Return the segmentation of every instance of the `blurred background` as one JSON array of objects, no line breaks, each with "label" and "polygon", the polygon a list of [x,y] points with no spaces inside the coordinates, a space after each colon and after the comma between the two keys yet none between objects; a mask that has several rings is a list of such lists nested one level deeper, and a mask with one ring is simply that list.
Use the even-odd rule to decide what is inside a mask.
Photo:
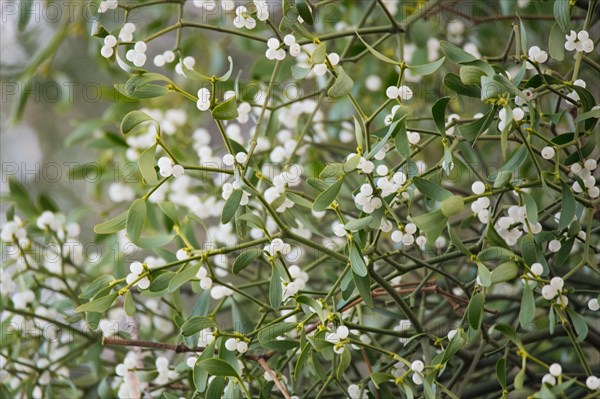
[{"label": "blurred background", "polygon": [[69,169],[93,159],[94,151],[83,147],[65,145],[65,140],[81,122],[100,117],[110,104],[99,97],[99,87],[112,85],[113,78],[109,74],[108,69],[99,64],[94,43],[89,39],[91,22],[84,17],[82,6],[88,2],[67,2],[51,3],[36,1],[2,1],[0,5],[2,12],[0,28],[0,78],[2,82],[2,94],[0,131],[2,168],[1,175],[1,189],[5,193],[10,176],[20,180],[34,193],[48,193],[64,210],[83,204],[94,204],[94,200],[85,181],[69,179]]}]

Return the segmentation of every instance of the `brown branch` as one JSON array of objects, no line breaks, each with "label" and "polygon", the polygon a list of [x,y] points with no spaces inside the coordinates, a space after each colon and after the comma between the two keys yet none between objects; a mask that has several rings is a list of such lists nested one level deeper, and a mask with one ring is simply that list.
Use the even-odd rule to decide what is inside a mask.
[{"label": "brown branch", "polygon": [[165,350],[173,351],[177,353],[194,352],[203,352],[204,347],[189,347],[185,345],[181,344],[171,344],[151,341],[132,339],[125,339],[119,338],[105,337],[101,340],[103,345],[116,346],[126,346],[146,348]]},{"label": "brown branch", "polygon": [[[199,353],[204,351],[205,347],[192,347],[182,344],[173,344],[142,340],[117,338],[109,337],[105,337],[101,340],[103,345],[112,346],[125,346],[173,351],[177,353],[186,353],[188,352]],[[244,356],[247,360],[258,361],[261,359],[268,359],[275,352],[269,352],[260,355],[244,354]]]},{"label": "brown branch", "polygon": [[271,368],[270,368],[265,359],[261,357],[257,361],[261,366],[269,375],[270,376],[277,387],[281,392],[286,399],[291,399],[291,397],[285,388]]}]

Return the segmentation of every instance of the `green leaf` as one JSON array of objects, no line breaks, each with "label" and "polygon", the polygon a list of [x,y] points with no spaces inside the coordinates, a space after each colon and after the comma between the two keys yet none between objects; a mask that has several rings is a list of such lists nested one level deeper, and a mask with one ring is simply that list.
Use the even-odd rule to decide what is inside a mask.
[{"label": "green leaf", "polygon": [[502,357],[503,358],[499,358],[496,364],[496,375],[498,380],[500,384],[503,389],[506,389],[506,358]]},{"label": "green leaf", "polygon": [[259,331],[257,337],[259,342],[263,345],[267,345],[272,342],[278,340],[278,337],[282,336],[289,331],[297,327],[297,323],[291,322],[280,322],[263,328]]},{"label": "green leaf", "polygon": [[[506,87],[499,82],[493,78],[488,76],[481,76],[481,94],[480,99],[485,102],[486,100],[499,97],[508,91],[507,90]],[[513,119],[511,115],[507,115],[507,118]]]},{"label": "green leaf", "polygon": [[147,214],[147,207],[145,199],[139,198],[134,201],[130,207],[127,215],[126,224],[126,230],[128,238],[134,243],[138,242],[145,223],[146,218]]},{"label": "green leaf", "polygon": [[232,377],[239,379],[238,373],[236,371],[230,364],[223,360],[215,358],[205,359],[199,362],[199,367],[207,371],[211,375],[217,376]]},{"label": "green leaf", "polygon": [[218,104],[212,109],[211,114],[214,119],[219,120],[227,120],[236,119],[239,115],[237,107],[237,101],[235,96],[233,96],[228,99]]},{"label": "green leaf", "polygon": [[160,248],[165,246],[175,239],[175,234],[158,234],[154,235],[145,237],[141,237],[138,241],[137,245],[141,248],[148,249],[155,249]]},{"label": "green leaf", "polygon": [[533,291],[526,282],[523,286],[523,292],[521,300],[521,304],[519,316],[519,321],[520,325],[524,328],[528,328],[530,323],[533,321],[535,314],[535,301]]},{"label": "green leaf", "polygon": [[479,87],[475,85],[464,85],[458,75],[452,73],[448,73],[444,78],[443,82],[446,87],[458,94],[474,98],[481,98],[481,91]]},{"label": "green leaf", "polygon": [[568,34],[571,28],[570,21],[571,16],[570,9],[570,0],[554,0],[554,6],[553,10],[555,19],[557,24],[560,28],[564,34]]},{"label": "green leaf", "polygon": [[357,118],[353,116],[355,137],[357,142],[357,145],[364,148],[364,137],[362,129],[361,124]]},{"label": "green leaf", "polygon": [[[345,164],[339,163],[328,163],[323,170],[319,173],[319,179],[324,181],[328,179],[333,179],[331,178],[337,179],[345,175]],[[350,159],[357,158],[355,156]],[[360,157],[359,158],[360,161]]]},{"label": "green leaf", "polygon": [[113,280],[114,280],[112,276],[106,275],[102,275],[98,277],[87,286],[79,296],[79,298],[84,299],[90,299],[96,295],[101,291],[109,287]]},{"label": "green leaf", "polygon": [[200,355],[194,367],[193,372],[193,382],[195,387],[198,392],[203,392],[207,389],[208,371],[200,366],[201,361],[205,359],[210,359],[214,355],[215,345],[215,339],[205,349]]},{"label": "green leaf", "polygon": [[481,77],[487,75],[486,71],[478,67],[469,65],[465,65],[460,68],[459,73],[461,81],[466,85],[480,84]]},{"label": "green leaf", "polygon": [[515,278],[518,274],[518,268],[517,264],[513,261],[508,261],[501,264],[494,269],[491,274],[491,279],[492,283],[497,283],[501,282],[510,281]]},{"label": "green leaf", "polygon": [[296,64],[291,67],[292,77],[297,80],[301,80],[305,78],[310,73],[311,69],[300,66]]},{"label": "green leaf", "polygon": [[421,65],[407,66],[407,69],[416,74],[421,75],[429,75],[437,71],[445,61],[445,57],[443,57],[436,61],[429,63]]},{"label": "green leaf", "polygon": [[480,326],[483,319],[483,312],[484,308],[485,298],[484,294],[480,292],[474,295],[471,299],[468,306],[467,313],[467,317],[470,325],[474,330],[478,330]]},{"label": "green leaf", "polygon": [[562,183],[562,193],[561,212],[559,221],[558,226],[561,231],[570,225],[575,215],[576,207],[575,199],[571,190],[565,183]]},{"label": "green leaf", "polygon": [[400,63],[386,56],[379,52],[368,44],[368,43],[364,41],[357,31],[355,31],[356,35],[359,39],[365,46],[369,52],[375,56],[375,57],[384,62],[395,65],[400,65]]},{"label": "green leaf", "polygon": [[8,180],[8,184],[9,188],[10,196],[12,200],[17,206],[21,210],[26,213],[37,217],[38,211],[36,206],[30,196],[27,190],[23,184],[15,178],[11,176]]},{"label": "green leaf", "polygon": [[589,119],[596,119],[600,118],[600,108],[596,108],[589,111],[585,112],[579,114],[575,120],[576,124],[577,123],[588,120]]},{"label": "green leaf", "polygon": [[241,253],[236,259],[233,264],[232,269],[233,273],[236,274],[251,264],[262,252],[262,250],[258,248],[254,248],[256,249],[251,249]]},{"label": "green leaf", "polygon": [[298,295],[295,299],[298,304],[300,304],[304,312],[309,316],[315,313],[318,315],[322,322],[325,322],[325,319],[323,311],[322,306],[319,302],[312,298],[308,296],[304,295]]},{"label": "green leaf", "polygon": [[176,273],[170,281],[168,287],[168,292],[174,292],[184,284],[189,282],[194,279],[201,265],[199,262],[194,264],[188,265],[181,270]]},{"label": "green leaf", "polygon": [[573,132],[569,132],[567,133],[559,134],[559,135],[551,139],[551,142],[558,145],[562,145],[567,143],[571,141],[575,138],[575,134]]},{"label": "green leaf", "polygon": [[445,351],[442,357],[441,362],[443,364],[447,363],[454,355],[457,352],[467,343],[467,339],[462,328],[457,330],[457,334],[453,337]]},{"label": "green leaf", "polygon": [[[586,113],[592,110],[592,109],[596,104],[594,96],[586,89],[576,85],[571,86],[571,88],[576,91],[580,98],[581,105],[582,110]],[[597,121],[591,118],[585,120],[584,126],[587,131],[593,128]],[[565,160],[565,164],[567,164],[567,160]]]},{"label": "green leaf", "polygon": [[230,195],[226,201],[222,212],[221,219],[221,224],[227,224],[234,217],[236,212],[240,205],[241,200],[243,195],[243,189],[235,189]]},{"label": "green leaf", "polygon": [[473,122],[458,125],[457,128],[459,132],[465,139],[470,141],[474,141],[484,132],[488,129],[494,119],[496,112],[496,108],[492,107],[484,116]]},{"label": "green leaf", "polygon": [[[355,154],[346,161],[343,165],[342,169],[343,173],[349,173],[355,170],[360,162],[361,156],[357,154]],[[330,165],[332,164],[328,164],[324,170]],[[321,175],[323,172],[320,174],[320,178],[322,178]]]},{"label": "green leaf", "polygon": [[336,68],[337,76],[332,86],[328,89],[327,93],[329,97],[334,98],[340,98],[344,96],[350,92],[354,86],[354,82],[350,76],[344,71],[343,67],[340,66]]},{"label": "green leaf", "polygon": [[124,307],[123,305],[126,314],[131,317],[135,314],[135,304],[131,290],[128,290],[126,294],[125,293],[124,303]]},{"label": "green leaf", "polygon": [[494,246],[490,246],[481,251],[477,256],[479,260],[484,261],[495,261],[502,262],[506,261],[515,256],[514,252],[508,249],[502,247]]},{"label": "green leaf", "polygon": [[500,323],[501,324],[496,324],[494,327],[496,331],[498,331],[512,341],[516,343],[520,343],[520,340],[515,330],[511,325]]},{"label": "green leaf", "polygon": [[324,43],[320,43],[314,50],[311,55],[311,62],[314,64],[318,64],[325,63],[326,57],[327,56],[326,49],[326,44]]},{"label": "green leaf", "polygon": [[545,260],[538,258],[539,249],[532,234],[526,234],[521,238],[519,243],[520,249],[522,256],[526,263],[530,265],[536,262],[541,262],[544,266]]},{"label": "green leaf", "polygon": [[459,64],[464,62],[468,62],[477,60],[478,59],[469,53],[446,41],[441,41],[440,44],[442,50],[446,56],[448,58],[454,62]]},{"label": "green leaf", "polygon": [[183,74],[189,79],[193,80],[202,81],[210,81],[211,77],[208,76],[189,68],[184,64],[182,59],[179,60],[179,65],[181,66]]},{"label": "green leaf", "polygon": [[514,378],[514,383],[513,381],[514,386],[517,391],[523,389],[525,376],[525,368],[522,368],[517,374]]},{"label": "green leaf", "polygon": [[162,201],[158,203],[158,205],[160,209],[175,225],[179,225],[179,218],[176,206],[171,202],[169,201]]},{"label": "green leaf", "polygon": [[19,14],[18,23],[18,28],[20,32],[24,31],[30,19],[32,14],[36,14],[36,10],[32,10],[32,6],[34,2],[33,0],[23,0],[18,7]]},{"label": "green leaf", "polygon": [[452,229],[450,225],[448,225],[448,233],[450,237],[452,244],[461,252],[466,256],[470,258],[472,254],[467,248],[456,234],[453,228]]},{"label": "green leaf", "polygon": [[412,216],[412,221],[418,226],[420,230],[424,232],[428,242],[433,243],[437,239],[444,229],[447,223],[447,219],[439,208],[431,212],[413,217]]},{"label": "green leaf", "polygon": [[145,73],[141,74],[134,74],[125,84],[121,86],[122,90],[121,92],[128,97],[137,99],[146,98],[151,98],[160,96],[169,93],[169,91],[166,87],[153,84],[151,82],[161,81],[170,83],[174,83],[167,77],[157,73]]},{"label": "green leaf", "polygon": [[216,79],[216,80],[221,81],[227,81],[231,77],[233,70],[233,61],[231,56],[228,56],[229,66],[229,68],[227,72],[223,75],[217,78]]},{"label": "green leaf", "polygon": [[310,342],[306,342],[303,347],[301,351],[295,366],[293,376],[295,382],[301,375],[304,369],[306,371],[307,362],[311,353],[311,346]]},{"label": "green leaf", "polygon": [[147,184],[152,185],[158,185],[158,180],[156,174],[155,166],[155,162],[156,144],[150,147],[143,151],[138,160],[138,164],[142,175]]},{"label": "green leaf", "polygon": [[[366,159],[370,159],[378,153],[386,144],[390,137],[393,137],[399,134],[402,134],[401,130],[403,129],[405,130],[405,121],[407,115],[403,115],[401,118],[394,122],[390,125],[386,134],[377,144],[375,144],[371,150],[365,157]],[[404,136],[406,136],[406,132],[404,131]]]},{"label": "green leaf", "polygon": [[302,18],[307,24],[312,26],[314,23],[312,11],[306,0],[295,0],[295,5],[297,10],[299,14]]},{"label": "green leaf", "polygon": [[[239,217],[241,219],[248,222],[250,226],[263,230],[265,229],[265,221],[255,214],[251,212],[247,212]],[[289,197],[293,198],[293,195]]]},{"label": "green leaf", "polygon": [[149,289],[150,292],[156,293],[161,292],[167,290],[168,286],[170,282],[177,273],[168,271],[161,274],[152,280]]},{"label": "green leaf", "polygon": [[508,171],[504,171],[500,170],[497,174],[496,178],[494,182],[493,188],[501,188],[506,186],[510,181],[512,177],[513,173]]},{"label": "green leaf", "polygon": [[583,317],[570,308],[566,308],[567,311],[571,319],[572,325],[574,328],[577,335],[577,342],[582,342],[587,337],[589,330],[587,323]]},{"label": "green leaf", "polygon": [[481,283],[482,286],[487,287],[491,286],[492,282],[492,275],[491,273],[483,263],[479,262],[477,262],[478,273],[479,279]]},{"label": "green leaf", "polygon": [[[46,194],[41,194],[39,198],[39,202],[41,209],[50,211],[54,213],[59,212],[60,212],[59,208],[55,201],[50,197]],[[8,219],[8,215],[7,213],[7,217]],[[14,214],[13,217],[14,219]]]},{"label": "green leaf", "polygon": [[395,137],[395,141],[394,142],[396,150],[404,159],[408,159],[410,155],[410,150],[406,128],[406,124],[402,123],[398,132]]},{"label": "green leaf", "polygon": [[[571,165],[577,162],[583,161],[596,147],[595,141],[590,140],[582,147],[577,151],[575,151],[568,156],[564,161],[564,165]],[[595,136],[598,137],[598,135]]]},{"label": "green leaf", "polygon": [[317,178],[314,178],[310,177],[306,179],[306,181],[311,187],[320,192],[326,191],[329,186],[327,183]]},{"label": "green leaf", "polygon": [[342,186],[343,181],[340,177],[335,183],[330,186],[324,191],[317,196],[313,205],[313,211],[323,211],[327,209],[330,205],[336,198]]},{"label": "green leaf", "polygon": [[464,201],[463,197],[456,195],[447,198],[440,202],[440,209],[443,215],[448,218],[455,215],[459,214],[464,208]]},{"label": "green leaf", "polygon": [[533,197],[529,194],[524,192],[520,192],[524,201],[526,209],[526,213],[528,222],[532,225],[536,224],[538,220],[538,210],[537,205]]},{"label": "green leaf", "polygon": [[552,28],[549,37],[549,51],[550,57],[558,61],[562,61],[564,58],[565,49],[564,48],[565,39],[565,35],[562,31],[559,24],[555,23]]},{"label": "green leaf", "polygon": [[280,308],[282,304],[283,291],[282,286],[282,279],[277,266],[273,263],[272,271],[269,288],[269,300],[272,308],[276,310]]},{"label": "green leaf", "polygon": [[374,217],[370,215],[359,219],[352,220],[348,222],[344,225],[344,228],[349,231],[357,231],[365,229],[372,221]]},{"label": "green leaf", "polygon": [[186,337],[191,336],[199,332],[204,329],[211,328],[216,330],[217,326],[215,322],[207,317],[198,316],[194,316],[185,321],[185,322],[181,327],[181,334]]},{"label": "green leaf", "polygon": [[103,38],[104,38],[110,34],[102,24],[100,24],[98,20],[95,20],[91,25],[91,30],[90,28],[91,35],[92,37]]},{"label": "green leaf", "polygon": [[206,398],[217,398],[226,397],[224,396],[226,377],[222,376],[212,378],[210,382],[206,394]]},{"label": "green leaf", "polygon": [[450,191],[442,187],[438,184],[430,180],[425,179],[421,177],[415,176],[412,181],[418,190],[425,196],[436,201],[441,202],[448,198],[452,197],[453,195]]},{"label": "green leaf", "polygon": [[514,83],[503,74],[496,74],[492,76],[493,80],[499,83],[504,90],[514,96],[521,95],[523,98],[522,93]]},{"label": "green leaf", "polygon": [[424,395],[425,399],[435,399],[439,396],[436,395],[436,386],[433,381],[434,381],[435,377],[435,373],[430,373],[430,374],[426,376],[423,380],[423,385]]},{"label": "green leaf", "polygon": [[94,232],[97,234],[109,234],[117,232],[125,228],[128,211],[125,211],[119,215],[109,220],[98,225],[94,226]]},{"label": "green leaf", "polygon": [[371,291],[371,284],[369,275],[361,276],[353,272],[352,273],[352,277],[359,294],[363,300],[366,306],[373,308],[374,304]]},{"label": "green leaf", "polygon": [[367,276],[367,267],[364,260],[357,243],[353,241],[348,243],[349,247],[349,259],[352,270],[354,273],[361,277]]},{"label": "green leaf", "polygon": [[445,126],[446,122],[445,113],[446,108],[450,100],[450,97],[442,97],[435,102],[432,108],[432,113],[434,121],[440,133],[444,136],[446,131]]},{"label": "green leaf", "polygon": [[528,48],[527,33],[524,25],[519,15],[518,17],[519,23],[519,27],[521,43],[521,48],[523,52],[524,54]]},{"label": "green leaf", "polygon": [[11,204],[7,207],[6,212],[6,220],[9,221],[13,221],[15,216],[15,205],[13,204]]},{"label": "green leaf", "polygon": [[121,132],[125,135],[129,133],[135,128],[140,125],[146,122],[153,122],[159,132],[159,127],[157,122],[144,112],[140,111],[131,111],[124,117],[121,123],[120,128]]},{"label": "green leaf", "polygon": [[339,358],[338,366],[337,367],[336,372],[336,376],[338,380],[341,379],[344,374],[346,370],[349,366],[352,360],[351,352],[348,348],[342,352],[342,353]]},{"label": "green leaf", "polygon": [[516,150],[508,161],[499,169],[497,173],[490,176],[488,178],[489,181],[494,181],[494,188],[499,188],[503,186],[510,181],[510,178],[515,171],[519,169],[528,157],[527,150],[526,146],[520,146],[518,150]]},{"label": "green leaf", "polygon": [[117,292],[95,299],[87,303],[78,306],[75,310],[76,313],[83,312],[90,312],[103,313],[110,308],[114,301],[118,296]]}]

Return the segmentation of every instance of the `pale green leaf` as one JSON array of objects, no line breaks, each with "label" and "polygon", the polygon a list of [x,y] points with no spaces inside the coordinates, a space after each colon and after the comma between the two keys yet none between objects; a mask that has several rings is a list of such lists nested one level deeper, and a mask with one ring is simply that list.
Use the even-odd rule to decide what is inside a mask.
[{"label": "pale green leaf", "polygon": [[126,229],[127,235],[130,240],[135,243],[139,241],[140,236],[144,226],[147,214],[147,207],[145,199],[139,198],[134,201],[130,207],[127,215],[126,224]]},{"label": "pale green leaf", "polygon": [[91,312],[102,313],[109,309],[115,300],[118,296],[117,292],[98,298],[86,303],[79,306],[75,309],[75,312]]},{"label": "pale green leaf", "polygon": [[341,66],[336,68],[337,76],[332,86],[328,89],[327,93],[329,97],[334,98],[339,98],[344,96],[350,92],[353,88],[354,82]]},{"label": "pale green leaf", "polygon": [[237,107],[237,101],[235,96],[233,96],[228,99],[218,104],[212,109],[211,114],[214,119],[221,120],[229,120],[238,118],[239,115]]},{"label": "pale green leaf", "polygon": [[155,162],[156,144],[153,145],[142,152],[138,159],[138,163],[140,171],[143,177],[147,184],[152,185],[158,184],[158,181],[155,168]]},{"label": "pale green leaf", "polygon": [[342,186],[343,179],[339,179],[333,184],[320,194],[316,198],[312,209],[315,211],[323,211],[327,209],[337,196]]}]

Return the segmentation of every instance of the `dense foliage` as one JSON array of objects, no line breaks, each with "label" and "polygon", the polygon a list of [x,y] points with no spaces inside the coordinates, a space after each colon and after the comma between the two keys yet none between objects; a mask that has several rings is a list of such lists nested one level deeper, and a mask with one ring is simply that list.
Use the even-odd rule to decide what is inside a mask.
[{"label": "dense foliage", "polygon": [[[600,384],[599,247],[599,74],[597,1],[415,1],[371,0],[137,1],[102,0],[78,5],[94,12],[87,22],[98,62],[89,69],[111,70],[118,82],[102,94],[114,102],[100,118],[79,124],[67,144],[97,149],[93,183],[89,164],[73,168],[71,177],[89,180],[103,209],[63,210],[48,196],[34,198],[18,180],[10,180],[9,205],[2,230],[0,388],[2,397],[61,398],[393,398],[597,397]],[[60,45],[52,40],[46,58]]]}]

